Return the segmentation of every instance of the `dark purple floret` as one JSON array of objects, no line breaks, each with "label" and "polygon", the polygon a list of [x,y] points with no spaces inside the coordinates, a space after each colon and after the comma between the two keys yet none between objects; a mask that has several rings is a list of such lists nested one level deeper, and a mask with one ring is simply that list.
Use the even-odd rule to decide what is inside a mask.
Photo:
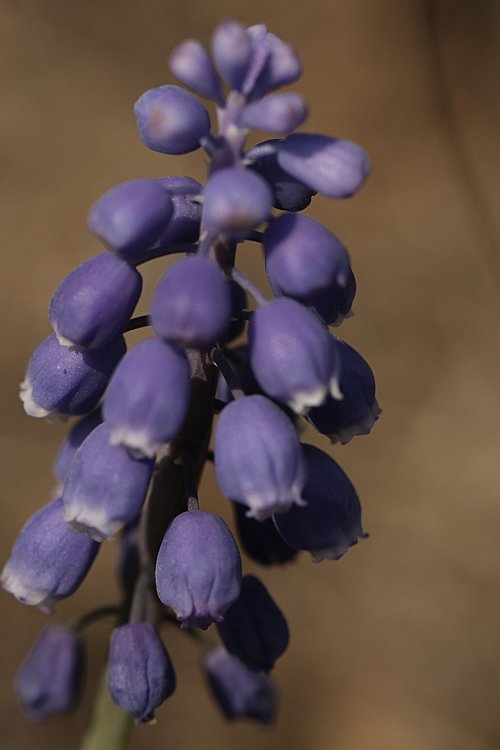
[{"label": "dark purple floret", "polygon": [[54,465],[54,472],[59,482],[63,483],[67,474],[70,465],[77,450],[90,433],[102,422],[101,408],[99,407],[81,419],[73,426],[64,442],[61,446]]},{"label": "dark purple floret", "polygon": [[86,576],[99,550],[99,544],[85,534],[78,534],[70,529],[64,519],[64,507],[61,497],[46,505],[28,520],[15,541],[10,557],[2,572],[1,581],[4,588],[24,604],[39,606],[44,612],[51,612],[57,601],[74,593]]},{"label": "dark purple floret", "polygon": [[263,142],[249,151],[246,156],[251,161],[250,168],[259,173],[269,184],[273,192],[273,207],[281,210],[295,212],[304,210],[311,202],[311,198],[317,193],[307,185],[297,180],[282,169],[278,162],[276,151],[267,151],[266,147],[278,144],[281,142],[275,139]]},{"label": "dark purple floret", "polygon": [[239,596],[241,581],[241,559],[235,542],[228,528],[222,519],[211,513],[195,510],[182,513],[176,517],[167,530],[159,551],[156,566],[156,585],[159,599],[174,611],[183,628],[194,626],[205,629],[212,623],[221,621],[227,609]]},{"label": "dark purple floret", "polygon": [[308,420],[313,427],[321,433],[329,436],[332,442],[348,443],[354,436],[369,434],[380,413],[380,409],[375,398],[375,379],[371,368],[359,353],[345,342],[336,337],[341,364],[340,386],[344,397],[341,401],[328,398],[324,405],[310,411],[308,415]]},{"label": "dark purple floret", "polygon": [[127,624],[115,629],[112,635],[108,660],[108,686],[112,699],[124,711],[133,715],[137,723],[152,722],[154,718],[154,710],[162,704],[175,690],[176,680],[174,669],[169,656],[157,632],[150,623],[138,622]]},{"label": "dark purple floret", "polygon": [[175,243],[192,243],[198,241],[202,211],[202,206],[194,197],[202,195],[203,187],[195,180],[188,177],[169,177],[159,180],[160,185],[170,193],[172,205],[172,216],[160,235],[156,245],[161,248]]},{"label": "dark purple floret", "polygon": [[105,390],[112,372],[125,352],[126,346],[123,336],[116,337],[105,346],[96,350],[75,351],[59,344],[54,333],[38,346],[29,362],[24,381],[20,384],[20,396],[27,414],[36,417],[47,417],[54,414],[63,415],[82,415],[92,410],[97,404]]},{"label": "dark purple floret", "polygon": [[15,681],[15,691],[26,714],[33,721],[40,721],[53,714],[69,712],[74,708],[80,693],[83,665],[84,644],[82,638],[74,632],[61,626],[48,626],[43,629],[17,674]]},{"label": "dark purple floret", "polygon": [[274,601],[261,581],[253,575],[243,576],[240,596],[227,611],[223,621],[217,625],[218,632],[228,652],[236,656],[249,668],[256,671],[269,671],[288,646],[289,634],[287,623],[281,611]]},{"label": "dark purple floret", "polygon": [[234,719],[245,718],[254,719],[265,725],[271,723],[275,716],[277,708],[277,696],[274,688],[266,674],[250,670],[236,657],[230,654],[222,647],[218,647],[204,656],[202,666],[210,688],[219,707],[227,719]]},{"label": "dark purple floret", "polygon": [[233,503],[239,540],[244,551],[252,560],[265,566],[280,565],[290,562],[297,556],[297,550],[288,545],[277,531],[271,518],[261,521],[247,516],[248,508],[240,503]]},{"label": "dark purple floret", "polygon": [[157,239],[171,218],[172,208],[169,194],[163,190],[156,180],[138,179],[119,184],[105,193],[92,207],[88,219],[89,230],[95,236],[110,250],[114,251],[133,264],[140,259],[142,252],[150,247]]},{"label": "dark purple floret", "polygon": [[124,260],[111,253],[106,252],[88,260],[67,276],[59,286],[52,298],[49,310],[49,320],[61,344],[90,349],[99,348],[121,333],[134,311],[142,290],[142,276]]},{"label": "dark purple floret", "polygon": [[316,562],[328,559],[336,560],[342,557],[350,547],[366,536],[361,526],[361,508],[355,489],[344,472],[332,458],[314,446],[304,445],[303,447],[307,462],[309,477],[303,492],[306,503],[303,507],[295,506],[287,514],[274,515],[274,521],[277,529],[287,543],[296,549],[308,550]]}]

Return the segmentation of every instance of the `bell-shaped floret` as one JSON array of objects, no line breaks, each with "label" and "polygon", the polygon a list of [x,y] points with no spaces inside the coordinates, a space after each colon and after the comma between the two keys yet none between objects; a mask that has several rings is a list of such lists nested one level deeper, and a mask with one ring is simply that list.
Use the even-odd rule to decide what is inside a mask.
[{"label": "bell-shaped floret", "polygon": [[346,285],[350,268],[348,255],[343,245],[326,227],[305,215],[284,214],[270,222],[263,236],[263,242],[267,273],[285,294],[297,298],[313,295],[329,287],[335,281],[342,287]]},{"label": "bell-shaped floret", "polygon": [[[276,89],[294,83],[302,74],[302,65],[299,56],[292,46],[284,42],[278,37],[269,31],[265,39],[268,49],[267,59],[251,91],[251,98],[255,100]],[[252,35],[258,32],[258,26],[249,28],[248,32]]]},{"label": "bell-shaped floret", "polygon": [[237,91],[241,90],[242,86],[252,58],[252,42],[247,30],[240,23],[230,20],[220,23],[214,33],[212,40],[212,55],[217,69],[223,79],[232,89]]},{"label": "bell-shaped floret", "polygon": [[270,186],[273,192],[273,207],[281,210],[294,212],[301,211],[309,205],[316,192],[307,185],[295,179],[281,168],[277,159],[276,147],[281,141],[277,139],[271,139],[256,145],[246,155],[250,168],[260,174]]},{"label": "bell-shaped floret", "polygon": [[54,465],[54,474],[61,484],[63,483],[75,454],[78,449],[87,437],[102,421],[100,406],[78,421],[71,429],[61,446]]},{"label": "bell-shaped floret", "polygon": [[81,636],[65,627],[57,626],[48,626],[43,629],[17,674],[15,680],[15,691],[24,711],[32,721],[39,721],[54,714],[70,712],[74,707],[79,697],[83,672],[83,661],[84,643]]},{"label": "bell-shaped floret", "polygon": [[338,198],[350,197],[361,187],[370,171],[370,161],[365,151],[353,142],[321,135],[301,133],[291,135],[279,144],[277,158],[281,167],[292,176],[308,185],[315,190],[329,197]]},{"label": "bell-shaped floret", "polygon": [[71,272],[61,283],[52,297],[49,312],[49,319],[59,341],[62,345],[92,349],[99,348],[116,336],[120,334],[134,311],[142,290],[142,279],[139,273],[125,261],[113,254],[106,252],[90,259]]},{"label": "bell-shaped floret", "polygon": [[103,417],[109,429],[112,444],[125,446],[135,454],[153,457],[160,446],[176,437],[181,429],[189,407],[191,388],[189,365],[185,354],[172,346],[155,338],[150,338],[140,342],[128,352],[116,370],[106,392],[103,405]]},{"label": "bell-shaped floret", "polygon": [[179,260],[168,269],[159,281],[154,294],[151,311],[151,320],[154,331],[162,339],[175,345],[206,350],[215,344],[223,335],[228,327],[232,304],[230,288],[217,263],[207,258],[196,256],[187,256]]},{"label": "bell-shaped floret", "polygon": [[124,336],[117,336],[105,346],[99,349],[80,351],[72,350],[58,343],[55,333],[40,344],[31,357],[24,380],[20,386],[20,398],[28,415],[36,417],[49,417],[53,415],[82,415],[93,409],[101,397],[118,362],[126,351]]},{"label": "bell-shaped floret", "polygon": [[163,230],[156,244],[160,247],[164,247],[173,243],[192,243],[198,241],[202,211],[201,205],[194,197],[201,196],[203,188],[196,180],[188,177],[178,177],[174,176],[158,180],[160,184],[170,195],[173,210],[169,222]]},{"label": "bell-shaped floret", "polygon": [[260,521],[248,516],[246,506],[239,503],[233,503],[239,540],[244,551],[252,560],[266,566],[285,564],[295,559],[298,552],[285,542],[276,529],[272,518]]},{"label": "bell-shaped floret", "polygon": [[260,395],[241,397],[225,406],[218,418],[215,435],[215,465],[217,480],[221,490],[231,500],[242,503],[250,508],[248,514],[262,521],[274,513],[286,512],[294,503],[301,504],[301,492],[306,479],[305,464],[299,439],[294,426],[283,412],[268,399]]},{"label": "bell-shaped floret", "polygon": [[134,716],[137,723],[154,721],[154,711],[175,691],[176,679],[173,665],[160,637],[153,626],[145,621],[122,625],[113,631],[108,658],[108,668],[107,675],[109,692],[114,702],[124,711]]},{"label": "bell-shaped floret", "polygon": [[247,105],[243,111],[240,124],[248,128],[256,129],[266,132],[279,135],[287,135],[297,128],[307,119],[308,111],[305,101],[299,94],[289,92],[285,93],[272,95],[256,102]]},{"label": "bell-shaped floret", "polygon": [[133,458],[125,448],[111,444],[108,427],[105,423],[95,428],[85,440],[77,451],[68,471],[63,490],[63,499],[65,507],[65,519],[73,529],[85,532],[97,541],[111,539],[122,527],[135,521],[139,515],[146,496],[154,465],[153,460]]},{"label": "bell-shaped floret", "polygon": [[281,611],[274,601],[261,581],[253,575],[243,576],[240,596],[227,611],[223,621],[217,625],[220,636],[228,652],[235,655],[250,669],[268,672],[287,648],[289,640],[289,632],[286,620]]},{"label": "bell-shaped floret", "polygon": [[289,405],[292,410],[300,414],[305,413],[310,407],[322,405],[328,393],[337,398],[341,398],[338,385],[338,359],[335,342],[315,314],[294,300],[282,297],[262,305],[253,315],[249,325],[249,345],[251,366],[260,385],[269,396]]},{"label": "bell-shaped floret", "polygon": [[176,47],[171,54],[169,61],[170,69],[179,82],[205,97],[222,103],[223,99],[220,82],[207,52],[201,43],[196,40],[185,40]]},{"label": "bell-shaped floret", "polygon": [[296,549],[308,550],[316,562],[328,559],[337,560],[345,554],[349,547],[356,544],[358,540],[367,536],[363,531],[361,523],[361,508],[355,489],[344,472],[332,458],[314,446],[303,445],[308,467],[308,479],[303,494],[306,504],[302,507],[294,507],[288,513],[274,516],[275,525],[286,542]]},{"label": "bell-shaped floret", "polygon": [[243,238],[250,232],[267,220],[271,211],[272,201],[272,193],[266,181],[253,171],[239,167],[226,167],[215,172],[207,181],[204,191],[203,216],[202,225],[211,233],[219,233],[232,238]]},{"label": "bell-shaped floret", "polygon": [[58,600],[70,596],[81,584],[88,572],[99,550],[99,545],[85,534],[79,534],[70,529],[64,519],[64,505],[60,498],[46,505],[28,520],[15,541],[10,557],[3,570],[1,580],[3,587],[23,603],[40,607],[45,612],[51,612]]},{"label": "bell-shaped floret", "polygon": [[146,91],[136,102],[134,110],[141,139],[148,148],[160,152],[174,155],[187,153],[196,150],[200,145],[201,140],[210,133],[210,120],[207,110],[192,94],[175,85],[165,85]]},{"label": "bell-shaped floret", "polygon": [[329,436],[333,443],[347,444],[354,436],[369,434],[381,411],[377,403],[375,395],[375,378],[369,365],[359,353],[345,342],[336,338],[341,365],[340,387],[344,398],[340,401],[328,398],[324,405],[310,411],[308,415],[308,420],[313,427],[321,433]]},{"label": "bell-shaped floret", "polygon": [[212,513],[194,510],[184,512],[177,516],[169,526],[161,544],[156,563],[156,585],[159,599],[174,611],[183,628],[194,626],[205,629],[213,622],[221,622],[228,607],[239,597],[241,581],[241,561],[238,549],[229,529],[222,519]]},{"label": "bell-shaped floret", "polygon": [[96,202],[89,213],[88,224],[90,232],[100,240],[109,249],[119,254],[133,265],[140,259],[143,252],[153,245],[168,222],[172,213],[172,207],[169,195],[156,180],[146,179],[138,179],[119,184],[108,191]]},{"label": "bell-shaped floret", "polygon": [[266,674],[250,670],[236,657],[228,653],[225,648],[221,646],[207,653],[203,658],[202,667],[213,696],[219,707],[227,719],[249,718],[254,719],[265,725],[271,723],[275,716],[277,708],[277,697],[275,689]]}]

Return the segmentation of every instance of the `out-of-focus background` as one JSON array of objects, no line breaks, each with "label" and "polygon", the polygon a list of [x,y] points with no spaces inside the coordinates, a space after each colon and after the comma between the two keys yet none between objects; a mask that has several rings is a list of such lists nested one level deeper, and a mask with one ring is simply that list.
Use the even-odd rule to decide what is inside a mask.
[{"label": "out-of-focus background", "polygon": [[[166,63],[170,49],[187,36],[207,41],[218,20],[229,16],[246,23],[262,22],[301,51],[306,73],[295,89],[305,94],[312,110],[307,129],[348,138],[364,145],[373,159],[373,174],[360,194],[347,202],[316,198],[308,213],[337,232],[350,250],[359,286],[354,316],[339,333],[364,354],[376,372],[383,415],[372,434],[333,452],[358,488],[370,537],[337,562],[313,566],[305,555],[296,566],[263,572],[263,578],[288,616],[293,641],[274,673],[281,695],[281,711],[275,728],[225,724],[198,677],[198,654],[176,631],[168,631],[168,643],[178,672],[178,691],[158,712],[157,726],[136,728],[133,743],[135,750],[210,748],[281,750],[492,750],[500,746],[500,485],[499,436],[500,218],[497,209],[500,184],[500,3],[496,0],[312,0],[305,2],[166,0],[2,0],[0,7],[1,110],[0,114],[2,305],[1,463],[2,491],[1,557],[4,561],[22,523],[51,496],[51,464],[66,428],[25,417],[16,392],[31,351],[48,334],[47,305],[55,286],[76,265],[101,250],[85,229],[90,204],[112,184],[135,177],[185,174],[204,179],[203,156],[167,157],[145,150],[137,136],[131,105],[146,88],[172,81]],[[33,727],[23,719],[10,687],[15,671],[45,618],[2,593],[0,714],[2,750],[76,748],[90,709],[90,697],[106,654],[107,625],[95,625],[89,633],[88,693],[76,715]],[[72,599],[59,607],[57,621],[116,597],[112,545],[107,545],[87,581]],[[209,469],[204,505],[229,517]],[[261,259],[255,245],[242,252],[242,267],[263,280]],[[166,261],[158,261],[145,270],[147,292]]]}]

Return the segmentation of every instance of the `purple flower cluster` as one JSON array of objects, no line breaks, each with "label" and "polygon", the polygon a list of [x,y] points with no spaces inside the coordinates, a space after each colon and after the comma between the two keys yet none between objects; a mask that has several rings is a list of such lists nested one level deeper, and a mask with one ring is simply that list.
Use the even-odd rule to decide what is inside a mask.
[{"label": "purple flower cluster", "polygon": [[[364,535],[358,496],[347,476],[328,454],[299,440],[300,419],[340,444],[370,431],[379,414],[372,371],[360,354],[328,330],[349,315],[356,287],[347,249],[329,229],[302,212],[316,193],[336,198],[349,197],[361,187],[370,169],[367,154],[354,142],[295,130],[307,119],[307,105],[299,94],[275,91],[299,79],[302,67],[294,49],[259,24],[248,28],[228,20],[214,31],[210,55],[197,40],[180,44],[170,57],[170,69],[180,83],[216,104],[215,132],[207,108],[192,93],[172,83],[148,90],[134,107],[140,136],[146,147],[165,154],[184,154],[202,147],[209,158],[208,180],[203,186],[189,177],[132,180],[109,189],[90,210],[89,229],[106,249],[70,273],[54,292],[48,316],[54,332],[33,353],[20,391],[26,412],[35,417],[83,416],[71,429],[54,465],[61,495],[38,512],[22,529],[2,574],[3,586],[22,602],[50,611],[57,601],[72,594],[85,578],[102,542],[121,534],[123,600],[109,651],[108,682],[113,700],[139,722],[151,721],[155,710],[175,689],[175,672],[158,630],[163,619],[177,620],[189,632],[215,624],[221,644],[207,651],[202,666],[213,694],[227,718],[247,716],[268,723],[276,712],[276,695],[268,674],[289,643],[287,621],[259,578],[243,574],[239,548],[224,520],[201,508],[196,489],[208,455],[212,415],[217,414],[213,454],[219,490],[232,502],[240,544],[248,557],[264,566],[289,562],[306,549],[315,560],[338,559]],[[36,719],[70,708],[76,699],[83,645],[76,631],[55,627],[45,630],[19,673],[16,689],[28,715]],[[236,266],[238,244],[247,241],[260,244],[273,299],[269,300]],[[131,319],[142,291],[139,264],[171,254],[180,254],[157,281],[148,316]],[[150,324],[152,333],[127,351],[123,333]],[[244,147],[251,128],[275,136],[248,150]]]}]

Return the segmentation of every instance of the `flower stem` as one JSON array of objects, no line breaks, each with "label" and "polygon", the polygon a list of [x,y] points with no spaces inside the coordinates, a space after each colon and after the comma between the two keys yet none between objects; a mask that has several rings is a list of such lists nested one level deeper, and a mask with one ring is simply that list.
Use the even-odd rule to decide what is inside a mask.
[{"label": "flower stem", "polygon": [[82,743],[80,750],[128,750],[133,724],[133,718],[128,714],[124,712],[112,701],[107,688],[106,674],[104,672],[92,711],[90,722]]}]

